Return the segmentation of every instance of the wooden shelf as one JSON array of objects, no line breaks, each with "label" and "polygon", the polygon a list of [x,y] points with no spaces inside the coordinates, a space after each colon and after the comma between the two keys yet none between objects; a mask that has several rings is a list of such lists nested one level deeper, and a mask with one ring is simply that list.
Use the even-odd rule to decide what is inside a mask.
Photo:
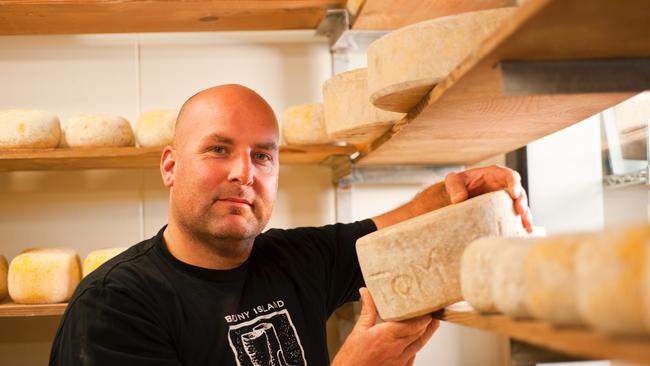
[{"label": "wooden shelf", "polygon": [[420,101],[414,100],[404,101],[414,106],[406,117],[397,123],[391,131],[375,142],[369,154],[360,160],[360,165],[393,164],[471,164],[492,156],[514,150],[540,138],[583,120],[634,95],[636,93],[591,93],[503,96],[501,75],[497,66],[502,61],[621,59],[650,58],[650,16],[647,0],[626,0],[613,2],[609,0],[529,0],[519,7],[509,20]]},{"label": "wooden shelf", "polygon": [[16,304],[12,302],[2,302],[0,305],[0,317],[21,317],[44,316],[53,316],[62,315],[68,303],[49,304],[27,305]]},{"label": "wooden shelf", "polygon": [[614,337],[585,328],[575,327],[557,327],[545,322],[529,320],[516,320],[504,315],[482,315],[473,310],[465,301],[453,305],[441,311],[434,313],[435,317],[441,320],[470,327],[494,332],[539,346],[568,354],[590,359],[616,359],[646,364],[650,364],[650,337]]},{"label": "wooden shelf", "polygon": [[[0,150],[0,171],[56,170],[96,169],[115,168],[158,168],[162,148],[147,148],[125,147],[123,148],[90,148],[84,149],[76,148],[38,149],[11,149]],[[280,146],[280,164],[319,164],[325,162],[328,157],[340,155],[349,156],[358,151],[352,146],[315,145],[311,146]]]},{"label": "wooden shelf", "polygon": [[316,29],[326,10],[330,8],[339,8],[345,5],[345,0],[260,0],[248,1],[204,0],[139,0],[117,1],[95,0],[40,0],[35,1],[13,0],[0,0],[0,35],[63,34],[104,33],[161,32],[260,30],[311,29]]}]

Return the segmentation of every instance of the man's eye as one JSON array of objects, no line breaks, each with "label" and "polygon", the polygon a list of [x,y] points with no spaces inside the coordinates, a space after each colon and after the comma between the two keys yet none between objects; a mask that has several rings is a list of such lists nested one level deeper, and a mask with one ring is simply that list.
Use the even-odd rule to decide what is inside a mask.
[{"label": "man's eye", "polygon": [[217,146],[212,149],[215,153],[219,154],[223,154],[227,152],[226,151],[225,147],[221,146]]},{"label": "man's eye", "polygon": [[272,159],[270,155],[263,153],[255,153],[254,156],[256,160],[265,161],[271,161]]}]

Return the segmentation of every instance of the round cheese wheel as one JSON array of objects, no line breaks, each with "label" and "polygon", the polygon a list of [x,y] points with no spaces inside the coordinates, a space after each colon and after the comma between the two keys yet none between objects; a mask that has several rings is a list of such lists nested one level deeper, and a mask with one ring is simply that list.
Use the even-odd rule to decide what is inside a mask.
[{"label": "round cheese wheel", "polygon": [[3,255],[0,255],[0,301],[1,301],[7,297],[8,293],[8,285],[7,281],[8,271],[8,263],[6,259]]},{"label": "round cheese wheel", "polygon": [[173,142],[174,132],[177,116],[178,118],[178,110],[159,110],[143,113],[137,121],[136,126],[136,139],[139,147],[156,147],[168,145]]},{"label": "round cheese wheel", "polygon": [[536,242],[536,238],[521,239],[509,241],[501,248],[495,258],[492,288],[492,292],[496,308],[501,312],[512,317],[519,318],[528,318],[531,314],[525,303],[526,286],[525,279],[525,266],[524,261],[530,251],[534,246]]},{"label": "round cheese wheel", "polygon": [[394,123],[402,118],[404,114],[383,111],[373,106],[368,99],[367,78],[367,70],[363,68],[335,75],[324,83],[323,88],[326,130],[329,136],[335,139],[352,143],[371,143],[389,130]]},{"label": "round cheese wheel", "polygon": [[371,100],[374,105],[385,110],[399,112],[408,112],[431,90],[433,86],[446,77],[508,17],[512,14],[513,8],[501,8],[466,13],[438,18],[410,25],[392,32],[370,44],[368,48],[368,86]]},{"label": "round cheese wheel", "polygon": [[9,110],[0,112],[0,148],[54,148],[59,144],[60,134],[60,121],[56,116],[44,111],[34,110]]},{"label": "round cheese wheel", "polygon": [[108,115],[94,114],[82,114],[69,118],[64,125],[61,143],[61,147],[121,147],[134,145],[134,135],[129,121],[121,117]]},{"label": "round cheese wheel", "polygon": [[127,249],[126,247],[119,247],[117,248],[110,248],[92,251],[86,257],[83,262],[83,277],[84,277],[112,258],[116,256]]},{"label": "round cheese wheel", "polygon": [[503,240],[496,238],[481,238],[472,242],[465,250],[462,255],[460,277],[462,294],[464,299],[470,303],[474,309],[480,312],[497,312],[492,292],[493,271],[495,264],[495,258],[504,244]]},{"label": "round cheese wheel", "polygon": [[40,249],[29,249],[16,256],[10,263],[8,274],[8,292],[14,302],[22,304],[41,304],[65,302],[70,299],[81,277],[80,259],[74,250],[65,248],[44,248]]},{"label": "round cheese wheel", "polygon": [[309,104],[293,106],[289,108],[284,112],[283,119],[283,136],[286,143],[294,145],[317,144],[326,144],[334,141],[327,135],[325,126],[323,105],[319,103],[315,104]]}]

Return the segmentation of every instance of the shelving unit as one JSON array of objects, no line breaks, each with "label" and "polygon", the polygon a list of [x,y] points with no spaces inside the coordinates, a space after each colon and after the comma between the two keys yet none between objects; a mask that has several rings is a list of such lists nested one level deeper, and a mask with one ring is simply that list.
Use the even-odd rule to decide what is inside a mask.
[{"label": "shelving unit", "polygon": [[650,364],[650,337],[611,337],[605,334],[585,328],[575,327],[557,327],[545,322],[532,320],[517,320],[501,314],[494,314],[484,315],[473,310],[470,305],[462,301],[434,314],[437,319],[452,323],[497,333],[560,352],[591,359],[615,359],[646,364]]},{"label": "shelving unit", "polygon": [[27,305],[16,304],[12,302],[2,302],[0,305],[0,317],[22,317],[45,316],[53,316],[62,315],[68,303],[49,304]]}]

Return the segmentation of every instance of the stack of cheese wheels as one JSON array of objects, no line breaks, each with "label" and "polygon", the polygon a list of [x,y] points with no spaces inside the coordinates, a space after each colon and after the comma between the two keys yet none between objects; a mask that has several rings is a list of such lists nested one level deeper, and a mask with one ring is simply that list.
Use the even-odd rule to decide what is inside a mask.
[{"label": "stack of cheese wheels", "polygon": [[129,121],[119,116],[106,115],[100,114],[81,114],[70,118],[65,122],[60,146],[65,147],[117,147],[134,146],[134,135]]},{"label": "stack of cheese wheels", "polygon": [[319,103],[313,104],[309,104],[293,106],[289,108],[284,112],[283,119],[283,137],[287,144],[297,145],[320,144],[332,143],[332,139],[327,134],[325,125],[323,104]]},{"label": "stack of cheese wheels", "polygon": [[152,112],[143,113],[137,121],[136,126],[136,138],[137,142],[140,147],[158,147],[171,144],[173,140],[175,126],[178,115],[178,110],[157,110]]},{"label": "stack of cheese wheels", "polygon": [[384,110],[400,112],[408,112],[429,92],[434,85],[446,77],[456,67],[512,14],[513,8],[500,8],[453,15],[418,23],[396,30],[373,42],[368,49],[368,84],[371,100],[374,105]]},{"label": "stack of cheese wheels", "polygon": [[366,284],[372,295],[383,320],[401,320],[432,312],[461,299],[460,272],[461,255],[468,244],[477,238],[495,236],[521,236],[527,234],[518,215],[514,211],[512,198],[504,191],[497,191],[479,196],[408,220],[367,235],[358,240],[356,245],[359,261]]},{"label": "stack of cheese wheels", "polygon": [[126,247],[119,247],[117,248],[110,248],[98,250],[93,251],[88,254],[84,260],[83,265],[83,278],[89,274],[103,264],[112,258],[116,256],[127,249]]},{"label": "stack of cheese wheels", "polygon": [[61,133],[59,120],[56,116],[44,111],[34,110],[9,110],[0,113],[0,148],[55,148],[59,143]]},{"label": "stack of cheese wheels", "polygon": [[7,297],[8,293],[8,286],[7,282],[8,270],[8,263],[6,259],[3,255],[0,255],[0,301],[4,300]]},{"label": "stack of cheese wheels", "polygon": [[65,302],[69,300],[81,278],[81,272],[80,259],[74,250],[65,248],[46,248],[42,249],[29,249],[16,256],[10,263],[8,274],[8,292],[14,302],[22,304],[41,304]]},{"label": "stack of cheese wheels", "polygon": [[404,114],[382,111],[373,106],[368,99],[367,78],[367,69],[364,68],[341,73],[324,82],[323,89],[326,129],[329,136],[337,140],[353,143],[370,143],[388,131],[394,123],[402,118]]},{"label": "stack of cheese wheels", "polygon": [[631,334],[647,333],[650,328],[650,303],[647,295],[650,290],[650,282],[644,282],[649,278],[650,264],[647,260],[650,249],[650,225],[633,227],[608,229],[603,233],[591,236],[588,243],[581,244],[577,251],[576,257],[577,293],[578,311],[586,323],[597,329],[616,334],[622,333]]}]

